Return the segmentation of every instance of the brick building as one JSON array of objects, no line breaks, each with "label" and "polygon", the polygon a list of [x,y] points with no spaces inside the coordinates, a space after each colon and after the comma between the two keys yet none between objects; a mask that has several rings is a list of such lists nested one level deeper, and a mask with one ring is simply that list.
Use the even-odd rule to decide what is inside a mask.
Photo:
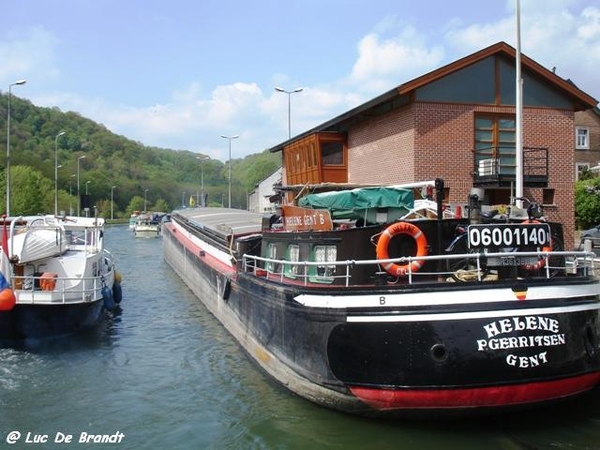
[{"label": "brick building", "polygon": [[596,108],[576,112],[574,121],[575,125],[575,162],[576,178],[580,174],[583,169],[590,169],[596,173],[600,173],[600,110],[597,106]]},{"label": "brick building", "polygon": [[[446,202],[465,203],[472,188],[481,188],[484,192],[484,204],[508,204],[515,188],[516,107],[515,92],[515,50],[503,41],[401,85],[337,117],[272,148],[272,152],[282,151],[283,169],[283,184],[349,183],[354,185],[395,184],[429,180],[439,177],[445,180]],[[565,225],[565,243],[573,242],[574,223],[575,141],[575,112],[592,110],[598,103],[595,99],[526,56],[521,55],[523,86],[523,182],[525,196],[543,204],[546,216]]]}]

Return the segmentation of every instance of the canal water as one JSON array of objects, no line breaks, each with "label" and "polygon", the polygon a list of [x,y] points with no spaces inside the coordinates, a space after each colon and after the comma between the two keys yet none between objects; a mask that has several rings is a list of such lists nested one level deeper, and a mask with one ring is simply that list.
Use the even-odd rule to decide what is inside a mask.
[{"label": "canal water", "polygon": [[164,262],[161,238],[136,239],[126,225],[106,230],[107,246],[115,256],[123,281],[122,313],[105,320],[95,329],[77,336],[29,343],[22,348],[0,348],[0,449],[70,448],[153,449],[377,449],[486,449],[600,449],[600,393],[598,389],[586,398],[559,406],[501,417],[444,421],[385,421],[353,417],[316,406],[286,391],[266,377],[245,355],[239,347]]}]

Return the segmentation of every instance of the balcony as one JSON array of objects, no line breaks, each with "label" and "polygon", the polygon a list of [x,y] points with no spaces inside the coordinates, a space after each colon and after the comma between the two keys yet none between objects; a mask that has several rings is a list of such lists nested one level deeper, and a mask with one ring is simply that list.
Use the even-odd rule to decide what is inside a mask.
[{"label": "balcony", "polygon": [[[474,186],[499,187],[508,187],[515,183],[516,179],[516,157],[514,147],[489,147],[491,148],[478,149],[474,154],[474,159],[473,182]],[[523,147],[523,185],[526,187],[539,187],[543,188],[548,186],[548,148],[543,148]]]}]

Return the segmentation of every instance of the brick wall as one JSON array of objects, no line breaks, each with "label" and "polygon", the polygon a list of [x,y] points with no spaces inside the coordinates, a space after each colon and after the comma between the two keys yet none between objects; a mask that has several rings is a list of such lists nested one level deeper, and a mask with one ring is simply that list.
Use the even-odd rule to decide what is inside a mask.
[{"label": "brick wall", "polygon": [[362,184],[399,184],[415,181],[415,173],[413,149],[414,145],[414,128],[413,107],[412,105],[359,124],[348,131],[348,182]]}]

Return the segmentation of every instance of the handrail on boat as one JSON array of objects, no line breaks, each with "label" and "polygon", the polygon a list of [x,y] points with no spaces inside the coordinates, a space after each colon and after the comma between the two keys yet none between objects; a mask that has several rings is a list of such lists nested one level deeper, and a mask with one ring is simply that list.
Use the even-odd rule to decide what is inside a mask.
[{"label": "handrail on boat", "polygon": [[[544,278],[551,278],[553,271],[558,269],[575,273],[580,269],[587,275],[595,275],[594,259],[595,253],[584,251],[539,251],[501,252],[484,252],[460,254],[431,255],[420,257],[413,257],[409,256],[396,258],[384,259],[333,261],[294,261],[268,258],[247,254],[243,256],[243,267],[245,271],[257,273],[265,270],[267,276],[272,275],[277,277],[281,283],[286,279],[286,268],[295,267],[304,268],[295,272],[293,277],[304,278],[304,285],[308,284],[311,278],[318,280],[332,280],[338,278],[345,278],[346,287],[350,286],[351,271],[355,266],[378,265],[391,263],[407,265],[407,282],[412,285],[414,276],[427,275],[450,275],[454,272],[433,272],[413,271],[411,263],[415,261],[425,262],[432,261],[469,260],[475,267],[469,271],[476,275],[478,281],[483,281],[485,276],[483,269],[486,260],[490,258],[531,257],[541,258],[544,262]],[[310,274],[306,267],[342,266],[346,267],[344,275],[322,276]],[[549,259],[553,257],[564,258],[565,263],[563,267],[551,266]],[[281,267],[281,270],[273,271],[268,267]]]},{"label": "handrail on boat", "polygon": [[[24,275],[26,276],[13,276],[12,279],[15,284],[20,283],[23,288],[16,290],[19,296],[18,302],[22,304],[60,304],[84,302],[89,302],[102,297],[102,290],[105,286],[104,277],[95,276],[93,277],[58,277],[53,280],[55,284],[54,289],[50,290],[41,289],[39,286],[44,277],[38,276]],[[26,298],[23,294],[29,294],[31,298]],[[67,286],[69,282],[74,282],[72,286]]]}]

